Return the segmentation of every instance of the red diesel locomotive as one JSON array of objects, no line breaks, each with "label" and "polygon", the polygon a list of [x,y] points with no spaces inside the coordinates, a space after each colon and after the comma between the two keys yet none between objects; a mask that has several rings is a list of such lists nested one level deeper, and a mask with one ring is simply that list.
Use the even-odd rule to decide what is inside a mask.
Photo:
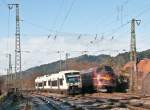
[{"label": "red diesel locomotive", "polygon": [[116,86],[116,77],[113,70],[110,66],[105,66],[107,65],[100,67],[89,68],[91,69],[81,71],[81,77],[82,91],[83,93],[88,92],[100,92],[98,91],[105,92],[113,92],[113,91]]}]

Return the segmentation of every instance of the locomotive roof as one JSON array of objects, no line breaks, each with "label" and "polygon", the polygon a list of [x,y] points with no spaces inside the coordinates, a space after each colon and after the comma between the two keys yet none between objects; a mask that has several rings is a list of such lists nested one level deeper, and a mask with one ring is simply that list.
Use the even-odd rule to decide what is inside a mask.
[{"label": "locomotive roof", "polygon": [[81,71],[81,74],[84,73],[88,72],[86,73],[94,71],[99,68],[111,67],[112,66],[104,65],[100,67],[100,66],[93,67],[88,69],[85,69]]},{"label": "locomotive roof", "polygon": [[81,73],[94,71],[94,70],[98,68],[99,67],[93,67],[91,68],[82,70]]}]

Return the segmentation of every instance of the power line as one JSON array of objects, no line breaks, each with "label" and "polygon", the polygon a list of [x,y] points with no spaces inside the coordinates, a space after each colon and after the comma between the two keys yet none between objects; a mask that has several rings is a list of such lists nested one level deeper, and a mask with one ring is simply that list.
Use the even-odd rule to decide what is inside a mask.
[{"label": "power line", "polygon": [[140,13],[136,15],[136,18],[140,17],[147,12],[150,11],[150,7],[146,8],[140,12]]},{"label": "power line", "polygon": [[127,22],[123,24],[116,28],[112,29],[112,32],[106,36],[111,36],[112,35],[124,27],[130,23],[128,20]]},{"label": "power line", "polygon": [[[82,33],[73,33],[69,32],[71,33],[67,32],[59,32],[56,30],[49,29],[43,26],[33,23],[29,22],[30,21],[22,20],[28,23],[29,24],[33,25],[35,27],[48,31],[52,31],[52,34],[47,35],[49,38],[49,35],[54,36],[56,39],[57,36],[66,35],[64,36],[69,35],[67,36],[73,35],[80,36],[78,37],[80,40],[81,36],[95,36],[95,34],[85,33],[80,34]],[[73,1],[69,11],[67,12],[70,12],[73,6],[74,2],[75,1]],[[69,14],[70,13],[68,13],[65,18],[64,21],[66,21],[67,17]],[[56,31],[57,34],[56,35],[54,34]],[[119,28],[122,27],[121,25]],[[64,23],[65,22],[61,23],[64,24]],[[118,29],[117,27],[116,31]],[[109,31],[105,32],[106,33]],[[60,34],[62,35],[57,35]],[[99,35],[101,34],[96,34]],[[111,23],[113,23],[112,21]],[[62,24],[62,26],[63,26],[63,25]]]},{"label": "power line", "polygon": [[62,3],[61,3],[59,8],[58,11],[60,10],[60,12],[57,12],[57,14],[52,25],[52,29],[55,27],[57,20],[59,16],[60,15],[64,5],[64,0],[62,0]]},{"label": "power line", "polygon": [[[44,26],[39,24],[33,23],[32,22],[27,20],[24,20],[22,21],[33,26],[40,29],[47,31],[47,32],[51,31],[51,34],[47,34],[47,36],[50,35],[55,35],[57,32],[57,36],[59,34],[63,36],[64,35],[70,36],[74,35],[79,36],[79,35],[86,36],[91,36],[95,34],[89,33],[83,33],[69,32],[65,32],[61,31],[61,32],[57,30],[50,29]],[[25,36],[26,36],[30,34],[26,34]],[[45,33],[44,35],[46,35]]]},{"label": "power line", "polygon": [[[126,23],[123,23],[123,14],[124,8],[130,1],[129,0],[125,0],[121,5],[117,7],[117,13],[118,13],[117,17],[118,21],[120,17],[121,23],[122,24],[118,27],[110,30],[110,32],[111,33],[106,36],[108,36],[108,35],[111,36],[115,33],[126,25]],[[110,24],[115,23],[115,21],[113,21],[108,24],[106,25],[110,26]],[[106,33],[105,34],[109,32],[109,31],[104,32],[102,33]],[[129,23],[128,21],[127,24]],[[108,18],[110,18],[109,16]],[[112,31],[113,32],[111,32],[111,31]]]},{"label": "power line", "polygon": [[[109,34],[106,36],[109,36],[115,33],[122,28],[128,24],[129,22],[123,24],[118,27],[105,32],[102,34],[100,34],[96,33],[98,34],[86,33],[82,33],[68,32],[57,32],[57,34],[55,34],[56,30],[52,30],[39,25],[29,22],[28,23],[39,28],[49,31],[53,31],[53,33],[49,34],[44,34],[41,36],[49,36],[47,37],[52,36],[77,36],[78,39],[82,38],[80,37],[89,36],[93,36],[95,38],[94,36],[97,35],[96,40],[98,37],[99,36],[100,36],[107,33]],[[28,34],[24,34],[24,36],[34,36],[32,35]]]},{"label": "power line", "polygon": [[[79,33],[65,32],[57,32],[57,34],[55,34],[56,30],[52,30],[38,24],[32,23],[26,20],[22,20],[25,22],[33,26],[44,30],[49,32],[50,31],[54,32],[50,34],[36,35],[37,36],[45,36],[50,37],[54,36],[54,40],[55,38],[56,40],[57,36],[77,36],[78,38],[76,39],[80,40],[82,36],[83,37],[88,36],[92,36],[94,37],[92,38],[96,38],[94,36],[96,35],[97,35],[96,39],[95,40],[99,37],[98,36],[104,35],[102,34],[94,34],[90,33],[92,34],[88,33]],[[120,26],[111,30],[110,31],[114,31],[109,34],[106,36],[110,35],[112,37],[111,35],[115,33],[120,29],[126,25],[127,24],[124,24]],[[23,34],[23,36],[32,36],[34,35],[28,34]],[[109,32],[109,31],[107,31],[103,33],[105,33],[105,34]],[[104,37],[103,38],[104,40]]]},{"label": "power line", "polygon": [[[125,26],[131,22],[129,21],[127,21],[127,22],[123,24],[117,28],[115,29],[111,29],[114,30],[112,33],[109,34],[111,35],[117,32],[117,31]],[[140,13],[136,15],[136,19],[137,18],[141,16],[147,12],[150,11],[150,7],[143,9]],[[128,4],[129,2],[129,0],[126,0],[123,4],[123,6]],[[108,32],[108,31],[107,30],[107,32]]]},{"label": "power line", "polygon": [[[32,25],[36,27],[44,30],[50,32],[48,31],[52,31],[52,34],[47,34],[48,38],[49,36],[50,35],[55,37],[56,36],[64,36],[62,35],[68,36],[66,35],[71,36],[69,35],[73,36],[77,36],[79,40],[80,39],[82,35],[82,37],[87,36],[95,36],[95,34],[85,33],[81,33],[67,32],[59,32],[56,30],[49,29],[43,26],[33,23],[29,22],[25,20],[23,21],[27,22]],[[73,6],[74,2],[73,0],[67,14],[66,15],[64,20],[62,21],[65,21],[61,24],[64,24],[69,15],[70,12]],[[122,26],[124,25],[118,27],[120,28],[117,27],[115,30],[113,28],[111,31],[114,31],[110,33],[110,36],[113,36],[111,35],[115,33],[119,30],[118,29],[120,29],[125,26]],[[109,31],[107,31],[103,33],[105,33],[105,34],[109,32]],[[103,34],[98,34],[96,35],[100,36]],[[145,10],[140,13],[143,13],[147,10]],[[57,33],[56,35],[54,34]]]},{"label": "power line", "polygon": [[55,31],[57,30],[53,30],[46,27],[42,25],[37,24],[27,20],[23,19],[23,23],[24,22],[31,25],[35,27],[49,32],[50,31],[56,32]]},{"label": "power line", "polygon": [[[126,22],[128,23],[125,23],[116,28],[112,29],[109,31],[104,32],[101,37],[100,40],[100,41],[104,40],[104,35],[108,37],[111,37],[110,40],[114,40],[115,37],[112,35],[114,34],[124,27],[130,23],[131,22]],[[89,42],[92,44],[93,44],[95,40]],[[109,32],[111,33],[108,33]],[[109,34],[106,34],[107,33]]]},{"label": "power line", "polygon": [[[123,13],[125,5],[126,5],[132,0],[128,1],[130,0],[125,0],[121,5],[117,6],[117,22],[120,18],[121,22],[121,26],[123,23]],[[107,26],[109,26],[114,23],[115,23],[115,20],[113,20],[109,23],[104,24]],[[104,20],[106,21],[108,20],[104,19],[102,20],[102,24]],[[109,15],[107,18],[111,18]],[[99,23],[98,22],[98,24],[99,24]],[[104,33],[104,32],[103,31],[103,33]]]},{"label": "power line", "polygon": [[72,0],[72,2],[69,8],[69,9],[66,14],[64,19],[63,20],[62,24],[60,26],[59,31],[61,31],[62,27],[63,29],[64,24],[66,21],[71,11],[76,0]]}]

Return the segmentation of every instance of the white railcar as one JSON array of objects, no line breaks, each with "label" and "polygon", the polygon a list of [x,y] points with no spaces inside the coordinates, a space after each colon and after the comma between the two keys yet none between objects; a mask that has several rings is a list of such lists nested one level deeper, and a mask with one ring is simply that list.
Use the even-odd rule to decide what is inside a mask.
[{"label": "white railcar", "polygon": [[37,90],[41,90],[56,91],[61,93],[65,92],[72,93],[79,93],[81,91],[81,87],[80,72],[75,70],[68,70],[66,71],[61,71],[58,73],[53,74],[49,75],[45,75],[40,77],[37,77],[35,80],[35,87]]},{"label": "white railcar", "polygon": [[47,79],[49,75],[43,75],[45,76],[37,77],[35,80],[35,88],[41,90],[46,88],[47,86],[46,87],[47,83]]}]

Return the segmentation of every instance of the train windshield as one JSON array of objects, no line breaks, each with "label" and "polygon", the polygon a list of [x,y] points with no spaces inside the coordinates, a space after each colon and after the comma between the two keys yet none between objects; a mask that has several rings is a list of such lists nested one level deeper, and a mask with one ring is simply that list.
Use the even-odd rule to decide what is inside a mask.
[{"label": "train windshield", "polygon": [[108,73],[112,74],[113,73],[113,69],[109,66],[105,66],[101,68],[97,68],[97,73]]},{"label": "train windshield", "polygon": [[69,83],[78,83],[80,80],[79,72],[75,72],[73,73],[69,73],[65,74],[66,78],[66,82]]}]

